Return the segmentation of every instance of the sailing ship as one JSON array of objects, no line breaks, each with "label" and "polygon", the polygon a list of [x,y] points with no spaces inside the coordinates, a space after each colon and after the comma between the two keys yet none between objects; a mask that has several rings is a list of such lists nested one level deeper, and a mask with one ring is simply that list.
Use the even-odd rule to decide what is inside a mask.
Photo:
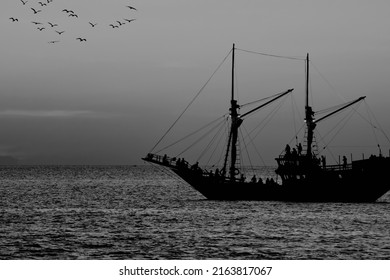
[{"label": "sailing ship", "polygon": [[239,129],[247,115],[251,114],[280,98],[291,93],[294,89],[290,89],[275,96],[266,102],[245,113],[240,113],[241,108],[236,98],[234,90],[235,45],[233,43],[232,54],[232,82],[229,113],[230,127],[227,136],[226,147],[223,164],[220,170],[218,168],[214,173],[200,167],[198,163],[191,165],[182,158],[149,152],[143,159],[147,162],[168,168],[176,174],[207,199],[214,200],[232,200],[279,201],[302,202],[375,202],[390,190],[390,183],[388,173],[390,169],[390,158],[383,155],[380,150],[379,155],[352,161],[348,164],[346,158],[334,165],[327,165],[323,156],[321,157],[313,151],[315,144],[314,132],[318,123],[327,118],[351,106],[364,100],[364,96],[348,103],[320,118],[315,119],[313,109],[309,104],[309,53],[305,59],[306,74],[305,93],[305,135],[304,144],[292,149],[288,145],[276,159],[277,167],[274,171],[278,180],[268,180],[264,183],[261,179],[253,178],[249,181],[245,180],[245,170],[237,165],[238,157],[238,143]]}]

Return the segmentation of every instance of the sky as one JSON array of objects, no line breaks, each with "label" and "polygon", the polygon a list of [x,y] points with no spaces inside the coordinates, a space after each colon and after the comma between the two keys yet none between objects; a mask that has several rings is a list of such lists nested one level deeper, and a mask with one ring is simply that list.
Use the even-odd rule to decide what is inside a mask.
[{"label": "sky", "polygon": [[[311,0],[270,1],[260,0],[164,0],[54,0],[43,7],[35,0],[29,0],[24,6],[20,0],[2,0],[0,12],[0,65],[0,156],[11,156],[26,164],[142,164],[141,159],[153,146],[207,80],[235,43],[237,48],[272,54],[303,57],[308,53],[314,66],[312,83],[313,105],[322,108],[366,95],[368,104],[384,130],[390,134],[388,111],[390,104],[390,34],[389,1],[381,0],[365,1],[361,0],[327,1]],[[294,87],[298,103],[302,102],[304,87],[304,65],[302,61],[285,61],[237,53],[237,71],[243,69],[244,74],[238,74],[239,97],[245,102]],[[189,112],[190,116],[203,118],[223,105],[226,114],[230,92],[228,65],[208,88],[214,95],[203,109]],[[274,149],[265,151],[265,158],[274,158],[288,140],[282,139]],[[79,17],[71,16],[62,9],[71,9]],[[43,10],[35,15],[31,8]],[[128,23],[124,19],[136,19]],[[60,35],[54,31],[66,31]],[[32,21],[42,22],[36,26]],[[46,27],[40,32],[37,27]],[[19,19],[15,23],[10,17]],[[113,29],[110,24],[120,26]],[[49,22],[58,26],[50,27]],[[89,22],[98,24],[92,27]]]}]

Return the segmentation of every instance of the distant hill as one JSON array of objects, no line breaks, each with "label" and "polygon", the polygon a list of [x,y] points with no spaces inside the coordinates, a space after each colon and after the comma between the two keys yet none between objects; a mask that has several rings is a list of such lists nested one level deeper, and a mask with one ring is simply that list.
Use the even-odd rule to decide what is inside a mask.
[{"label": "distant hill", "polygon": [[0,165],[14,165],[18,164],[18,160],[15,158],[11,156],[0,156]]}]

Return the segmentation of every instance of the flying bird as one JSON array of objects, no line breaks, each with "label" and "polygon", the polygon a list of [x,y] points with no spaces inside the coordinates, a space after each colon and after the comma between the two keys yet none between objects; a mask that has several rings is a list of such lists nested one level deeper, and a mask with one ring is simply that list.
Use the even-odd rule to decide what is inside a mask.
[{"label": "flying bird", "polygon": [[50,41],[47,43],[52,44],[57,43],[61,41],[55,40],[57,41]]},{"label": "flying bird", "polygon": [[47,4],[45,3],[43,3],[39,1],[38,3],[43,7],[43,6],[47,6]]},{"label": "flying bird", "polygon": [[47,23],[52,27],[58,26],[58,24],[54,24],[49,22]]},{"label": "flying bird", "polygon": [[113,28],[119,28],[119,26],[111,24],[108,26],[111,26]]},{"label": "flying bird", "polygon": [[65,9],[64,9],[61,11],[68,13],[74,13],[74,11]]},{"label": "flying bird", "polygon": [[66,31],[54,31],[60,35]]},{"label": "flying bird", "polygon": [[119,26],[123,25],[125,23],[123,23],[119,21],[115,21],[118,22]]},{"label": "flying bird", "polygon": [[137,9],[131,6],[125,6],[127,7],[131,10],[133,10],[137,11]]},{"label": "flying bird", "polygon": [[42,24],[43,23],[32,21],[33,24],[38,25]]},{"label": "flying bird", "polygon": [[78,19],[78,15],[73,13],[69,13],[69,15],[67,16],[72,17],[77,17]]},{"label": "flying bird", "polygon": [[8,18],[13,21],[12,22],[18,21],[18,19],[13,17]]},{"label": "flying bird", "polygon": [[42,11],[43,10],[36,10],[33,8],[30,9],[33,10],[34,14],[36,14]]},{"label": "flying bird", "polygon": [[90,22],[88,23],[93,27],[94,27],[98,24],[96,22],[95,24]]},{"label": "flying bird", "polygon": [[36,28],[40,31],[42,31],[46,28],[44,27],[40,28]]},{"label": "flying bird", "polygon": [[123,19],[126,21],[130,23],[131,22],[136,20],[134,19]]},{"label": "flying bird", "polygon": [[80,41],[80,42],[84,41],[88,41],[84,38],[79,38],[81,37],[75,39]]},{"label": "flying bird", "polygon": [[27,5],[25,4],[29,1],[25,1],[21,0],[22,4],[25,5]]}]

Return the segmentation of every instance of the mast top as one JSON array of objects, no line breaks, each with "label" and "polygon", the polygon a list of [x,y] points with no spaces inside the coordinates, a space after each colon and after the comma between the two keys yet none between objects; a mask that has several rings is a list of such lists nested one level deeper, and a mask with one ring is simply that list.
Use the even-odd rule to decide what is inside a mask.
[{"label": "mast top", "polygon": [[235,43],[233,43],[232,54],[232,77],[231,84],[232,82],[231,93],[231,100],[233,103],[234,97],[234,70],[235,64],[234,66],[235,62]]}]

